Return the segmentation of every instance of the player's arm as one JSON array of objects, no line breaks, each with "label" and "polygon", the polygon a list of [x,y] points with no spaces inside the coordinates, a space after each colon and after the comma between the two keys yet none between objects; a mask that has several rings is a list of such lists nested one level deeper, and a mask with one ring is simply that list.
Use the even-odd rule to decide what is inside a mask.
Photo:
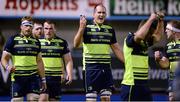
[{"label": "player's arm", "polygon": [[151,25],[154,21],[155,19],[156,21],[157,17],[155,13],[152,13],[148,20],[146,21],[144,25],[137,30],[134,37],[134,41],[138,43],[140,43],[141,40],[144,40],[148,32],[150,27],[151,27]]},{"label": "player's arm", "polygon": [[12,57],[13,48],[14,44],[14,36],[11,36],[6,43],[4,47],[4,52],[3,50],[1,61],[3,68],[5,68],[5,70],[8,70],[10,72],[14,72],[15,70],[15,66],[9,63]]},{"label": "player's arm", "polygon": [[8,65],[8,61],[9,62],[11,58],[11,54],[9,52],[5,51],[3,51],[1,61],[3,67],[6,68],[6,65]]},{"label": "player's arm", "polygon": [[80,20],[79,24],[80,22],[78,32],[76,34],[74,38],[74,46],[75,48],[79,47],[80,43],[81,44],[83,36],[84,31],[86,26],[86,21],[87,23],[85,16],[81,16],[80,19]]},{"label": "player's arm", "polygon": [[113,43],[115,44],[111,44],[111,48],[114,53],[118,59],[124,63],[124,58],[122,50],[120,47],[121,46],[117,43]]},{"label": "player's arm", "polygon": [[153,43],[155,43],[161,40],[162,36],[162,35],[164,32],[164,23],[163,19],[164,17],[164,13],[160,12],[157,12],[156,14],[158,17],[158,24],[156,29],[153,35],[152,34],[153,38]]},{"label": "player's arm", "polygon": [[3,68],[5,68],[5,70],[8,70],[10,72],[14,72],[15,70],[15,66],[11,65],[9,65],[9,61],[11,60],[11,53],[7,52],[8,51],[3,51],[1,61]]},{"label": "player's arm", "polygon": [[65,54],[63,57],[65,62],[67,75],[66,78],[67,81],[66,84],[70,84],[72,81],[72,74],[73,66],[73,62],[70,51],[69,53]]},{"label": "player's arm", "polygon": [[160,51],[155,51],[154,55],[155,57],[155,61],[163,68],[169,68],[169,65],[170,63],[167,57],[163,56]]},{"label": "player's arm", "polygon": [[45,71],[43,62],[41,53],[40,52],[37,56],[37,60],[38,72],[41,78],[41,91],[45,91],[47,88],[45,75]]},{"label": "player's arm", "polygon": [[38,71],[41,78],[45,78],[45,71],[43,62],[41,53],[39,53],[37,57],[37,59]]}]

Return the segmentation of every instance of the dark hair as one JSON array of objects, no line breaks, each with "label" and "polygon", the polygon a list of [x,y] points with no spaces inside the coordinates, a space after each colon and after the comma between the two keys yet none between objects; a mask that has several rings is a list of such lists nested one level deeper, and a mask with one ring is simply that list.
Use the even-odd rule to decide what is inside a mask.
[{"label": "dark hair", "polygon": [[171,21],[167,23],[170,24],[174,27],[180,29],[180,21],[174,20]]},{"label": "dark hair", "polygon": [[42,22],[38,20],[34,20],[34,22],[33,20],[34,24],[41,24],[42,26]]},{"label": "dark hair", "polygon": [[45,20],[44,24],[45,23],[51,24],[55,25],[55,24],[53,21],[49,20]]},{"label": "dark hair", "polygon": [[96,5],[95,4],[94,11],[95,12],[97,7],[100,6],[105,8],[106,11],[106,7],[101,3]]}]

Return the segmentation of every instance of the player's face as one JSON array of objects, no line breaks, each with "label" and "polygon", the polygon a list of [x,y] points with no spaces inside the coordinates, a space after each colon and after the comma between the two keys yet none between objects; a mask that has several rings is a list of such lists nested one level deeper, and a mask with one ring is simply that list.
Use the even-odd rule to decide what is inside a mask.
[{"label": "player's face", "polygon": [[94,12],[93,16],[94,18],[94,22],[98,24],[103,24],[105,20],[106,16],[106,9],[102,6],[97,6],[95,11]]},{"label": "player's face", "polygon": [[44,34],[46,39],[52,39],[54,37],[55,33],[55,29],[54,24],[52,24],[44,23]]},{"label": "player's face", "polygon": [[33,27],[32,33],[35,38],[40,38],[40,37],[43,33],[43,28],[42,24],[37,24],[35,23]]},{"label": "player's face", "polygon": [[[174,39],[174,33],[176,33],[171,30],[166,26],[166,30],[165,31],[167,35],[167,39],[172,40],[170,39]],[[170,24],[169,23],[169,25],[170,25]]]},{"label": "player's face", "polygon": [[21,34],[23,34],[25,36],[30,36],[32,33],[32,26],[28,25],[21,25]]}]

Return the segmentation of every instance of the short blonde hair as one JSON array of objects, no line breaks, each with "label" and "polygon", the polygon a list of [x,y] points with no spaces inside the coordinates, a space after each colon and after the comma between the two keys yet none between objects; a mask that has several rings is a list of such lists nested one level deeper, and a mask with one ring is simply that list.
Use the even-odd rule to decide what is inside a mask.
[{"label": "short blonde hair", "polygon": [[21,20],[21,22],[25,21],[25,20],[33,22],[33,18],[30,16],[24,16]]}]

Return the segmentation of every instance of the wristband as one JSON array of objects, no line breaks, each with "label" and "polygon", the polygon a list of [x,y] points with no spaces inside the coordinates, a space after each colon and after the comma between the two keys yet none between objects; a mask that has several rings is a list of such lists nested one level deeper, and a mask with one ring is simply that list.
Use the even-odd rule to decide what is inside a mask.
[{"label": "wristband", "polygon": [[42,83],[46,83],[46,78],[44,77],[42,78],[41,79]]}]

